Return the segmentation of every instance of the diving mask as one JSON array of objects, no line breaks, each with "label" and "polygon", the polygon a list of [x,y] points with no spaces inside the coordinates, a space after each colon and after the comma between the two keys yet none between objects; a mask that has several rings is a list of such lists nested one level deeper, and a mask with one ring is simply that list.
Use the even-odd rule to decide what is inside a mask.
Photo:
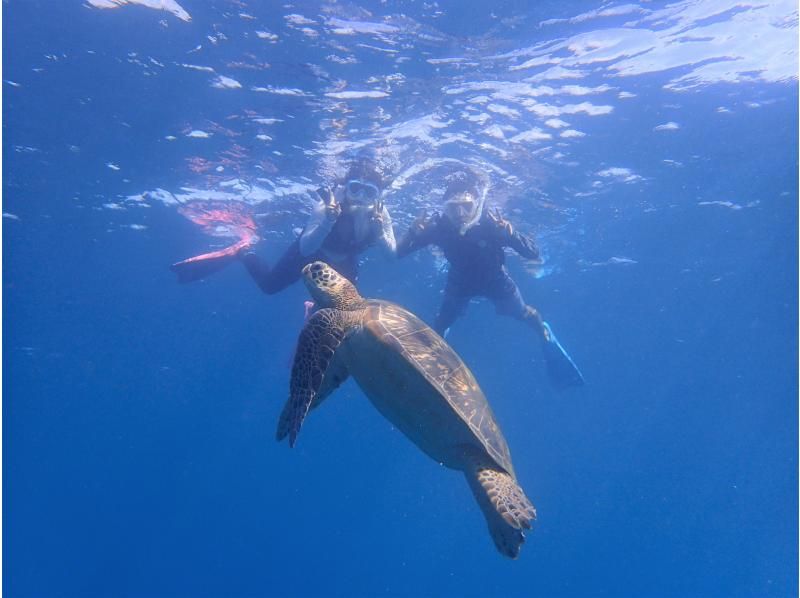
[{"label": "diving mask", "polygon": [[345,193],[347,201],[354,205],[365,206],[370,207],[374,205],[380,195],[380,191],[377,186],[371,183],[356,179],[347,181],[345,185]]},{"label": "diving mask", "polygon": [[480,213],[480,205],[475,195],[469,192],[463,192],[451,196],[444,204],[444,213],[456,228],[463,234],[479,219]]}]

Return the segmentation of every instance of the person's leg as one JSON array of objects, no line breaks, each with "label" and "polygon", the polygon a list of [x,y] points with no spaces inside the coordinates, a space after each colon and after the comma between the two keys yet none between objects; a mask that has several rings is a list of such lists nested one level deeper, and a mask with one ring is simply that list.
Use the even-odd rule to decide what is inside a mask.
[{"label": "person's leg", "polygon": [[533,327],[536,332],[542,335],[544,342],[549,340],[546,325],[539,312],[533,307],[526,304],[517,285],[505,271],[499,277],[487,286],[486,297],[492,301],[498,314],[508,316],[522,321]]},{"label": "person's leg", "polygon": [[580,386],[584,384],[583,376],[569,355],[556,338],[547,322],[543,320],[538,310],[526,304],[516,284],[504,271],[502,276],[489,286],[486,296],[492,300],[499,314],[510,316],[525,322],[535,330],[542,340],[546,369],[549,377],[553,385],[560,389],[573,386]]},{"label": "person's leg", "polygon": [[450,281],[449,279],[444,292],[444,298],[434,322],[433,329],[442,336],[445,337],[449,328],[464,312],[471,296]]},{"label": "person's leg", "polygon": [[272,269],[258,255],[250,250],[240,254],[240,258],[250,275],[262,291],[267,294],[275,294],[286,288],[300,278],[303,266],[314,260],[301,255],[299,248],[299,241],[294,241]]}]

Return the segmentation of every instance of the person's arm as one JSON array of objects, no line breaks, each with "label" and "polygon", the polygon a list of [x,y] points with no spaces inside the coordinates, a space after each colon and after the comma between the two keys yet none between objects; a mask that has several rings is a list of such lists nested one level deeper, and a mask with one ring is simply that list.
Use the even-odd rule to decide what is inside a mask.
[{"label": "person's arm", "polygon": [[317,202],[312,209],[312,213],[301,235],[299,244],[301,254],[307,257],[318,251],[327,237],[341,212],[341,208],[335,198],[333,193],[330,189],[322,188],[317,192],[322,200]]},{"label": "person's arm", "polygon": [[384,205],[382,208],[380,220],[381,220],[381,231],[378,240],[378,244],[385,255],[392,257],[396,256],[397,246],[390,215],[388,211]]},{"label": "person's arm", "polygon": [[396,253],[397,257],[401,258],[406,256],[413,252],[433,243],[436,225],[433,218],[427,218],[424,211],[414,222],[401,240],[397,246]]},{"label": "person's arm", "polygon": [[507,220],[500,215],[499,211],[491,212],[491,210],[488,214],[490,220],[494,225],[498,234],[501,238],[503,245],[511,248],[522,257],[527,259],[536,260],[540,260],[540,252],[533,239],[521,233]]}]

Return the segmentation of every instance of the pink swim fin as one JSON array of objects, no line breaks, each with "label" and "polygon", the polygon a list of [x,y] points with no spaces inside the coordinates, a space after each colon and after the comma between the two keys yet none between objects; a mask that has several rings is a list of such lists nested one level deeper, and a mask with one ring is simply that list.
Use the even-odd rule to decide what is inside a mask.
[{"label": "pink swim fin", "polygon": [[220,250],[203,254],[189,258],[171,265],[170,269],[175,272],[180,283],[187,283],[203,279],[212,274],[222,269],[235,260],[239,250],[251,244],[251,239],[242,239],[236,243]]},{"label": "pink swim fin", "polygon": [[179,212],[211,236],[239,239],[236,243],[217,251],[202,254],[173,264],[170,269],[177,274],[179,283],[187,283],[200,280],[222,269],[235,260],[237,254],[241,249],[258,241],[257,228],[250,212],[250,207],[240,203],[209,200],[195,200],[181,206]]}]

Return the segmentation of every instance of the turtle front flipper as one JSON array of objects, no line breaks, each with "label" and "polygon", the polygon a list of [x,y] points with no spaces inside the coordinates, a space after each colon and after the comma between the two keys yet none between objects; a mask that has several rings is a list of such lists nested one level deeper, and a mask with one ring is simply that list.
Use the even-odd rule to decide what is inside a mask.
[{"label": "turtle front flipper", "polygon": [[470,459],[471,466],[464,472],[470,487],[487,521],[490,533],[499,552],[508,557],[514,559],[518,557],[521,545],[525,542],[524,529],[530,529],[536,517],[536,510],[514,478],[489,459],[476,456]]},{"label": "turtle front flipper", "polygon": [[278,424],[276,437],[279,441],[289,435],[289,444],[293,447],[302,424],[310,408],[317,405],[346,379],[347,375],[346,369],[339,359],[335,359],[336,351],[344,340],[346,331],[340,313],[332,309],[321,309],[309,319],[300,334],[292,368],[290,387],[290,396],[285,405]]}]

